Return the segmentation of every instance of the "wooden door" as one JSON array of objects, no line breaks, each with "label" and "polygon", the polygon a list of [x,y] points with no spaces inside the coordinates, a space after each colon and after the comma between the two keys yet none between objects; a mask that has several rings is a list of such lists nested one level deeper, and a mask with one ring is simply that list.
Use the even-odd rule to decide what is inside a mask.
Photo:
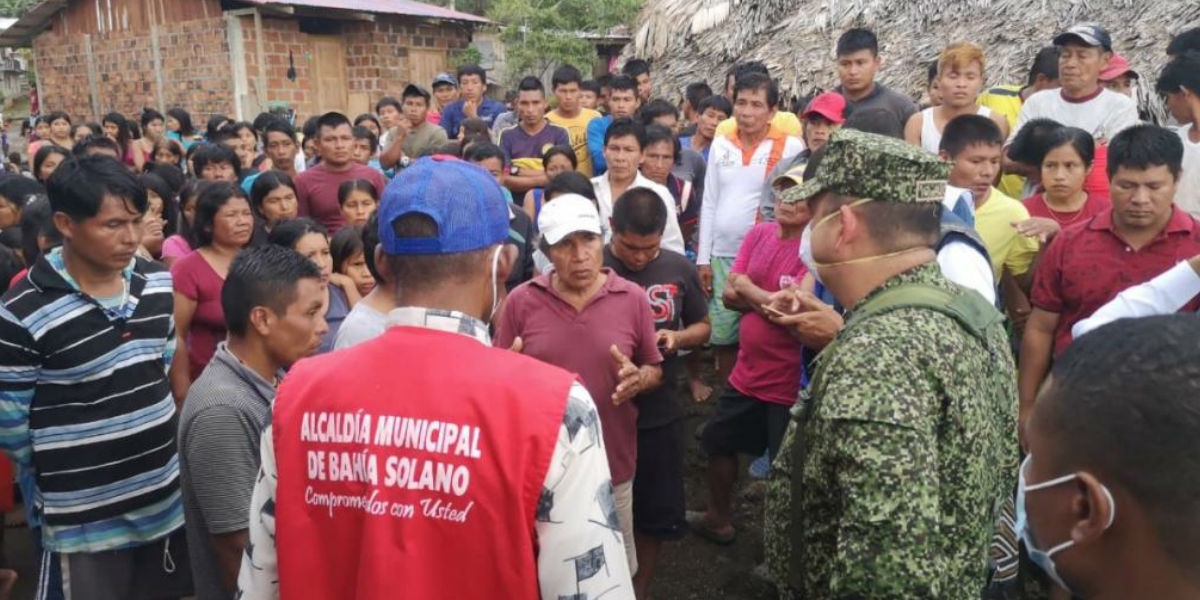
[{"label": "wooden door", "polygon": [[348,90],[345,55],[342,38],[335,36],[322,36],[310,35],[309,39],[312,50],[314,78],[313,82],[314,114],[321,114],[331,111],[348,112]]},{"label": "wooden door", "polygon": [[447,51],[443,50],[419,49],[409,49],[408,53],[409,65],[409,81],[429,90],[434,77],[440,73],[449,71]]}]

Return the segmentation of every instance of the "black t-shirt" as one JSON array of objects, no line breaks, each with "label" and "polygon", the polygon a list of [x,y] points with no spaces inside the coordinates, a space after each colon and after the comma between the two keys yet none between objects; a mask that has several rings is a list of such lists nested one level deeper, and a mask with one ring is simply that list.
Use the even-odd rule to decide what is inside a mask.
[{"label": "black t-shirt", "polygon": [[[656,330],[681,330],[704,319],[708,315],[707,300],[703,292],[696,267],[682,255],[665,249],[641,271],[631,271],[612,254],[611,248],[606,246],[604,253],[604,265],[610,268],[618,275],[640,286],[646,290],[655,321]],[[635,400],[639,409],[638,429],[649,429],[669,424],[682,417],[683,409],[677,397],[675,387],[682,361],[678,355],[664,356],[663,369],[663,384],[657,389],[639,396]]]}]

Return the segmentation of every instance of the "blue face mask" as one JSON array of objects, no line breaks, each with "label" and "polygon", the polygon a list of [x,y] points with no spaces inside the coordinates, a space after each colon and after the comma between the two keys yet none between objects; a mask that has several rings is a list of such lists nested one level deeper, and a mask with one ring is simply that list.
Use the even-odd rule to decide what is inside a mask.
[{"label": "blue face mask", "polygon": [[[1016,516],[1015,529],[1025,546],[1030,559],[1047,574],[1049,578],[1064,589],[1070,590],[1057,571],[1053,556],[1075,545],[1075,540],[1068,540],[1045,551],[1037,549],[1033,541],[1026,514],[1025,497],[1028,492],[1042,490],[1069,482],[1077,478],[1074,473],[1033,485],[1025,485],[1025,471],[1031,455],[1027,455],[1020,467],[1016,500]],[[1115,521],[1116,508],[1115,501],[1107,487],[1102,485],[1101,488],[1111,507],[1110,517],[1105,527],[1106,531]]]}]

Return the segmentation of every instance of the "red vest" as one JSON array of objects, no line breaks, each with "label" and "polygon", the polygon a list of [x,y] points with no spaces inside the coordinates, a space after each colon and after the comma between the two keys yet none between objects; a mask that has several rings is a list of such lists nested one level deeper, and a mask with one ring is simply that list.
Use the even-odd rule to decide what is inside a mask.
[{"label": "red vest", "polygon": [[393,327],[376,340],[297,364],[279,388],[273,411],[273,436],[278,471],[276,521],[281,600],[539,598],[534,515],[558,436],[573,376],[562,370],[506,350],[494,349],[461,334],[411,327]]}]

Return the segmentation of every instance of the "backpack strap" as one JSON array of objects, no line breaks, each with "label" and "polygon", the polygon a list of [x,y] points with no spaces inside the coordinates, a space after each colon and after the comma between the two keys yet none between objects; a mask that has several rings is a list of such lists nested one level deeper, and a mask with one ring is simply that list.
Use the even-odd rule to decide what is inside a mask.
[{"label": "backpack strap", "polygon": [[1002,321],[1004,316],[974,290],[961,289],[955,292],[923,284],[905,284],[885,291],[870,300],[851,314],[845,326],[848,329],[869,316],[876,316],[902,308],[923,308],[936,311],[955,319],[964,329],[974,337],[982,341],[986,340],[986,332],[989,327]]}]

